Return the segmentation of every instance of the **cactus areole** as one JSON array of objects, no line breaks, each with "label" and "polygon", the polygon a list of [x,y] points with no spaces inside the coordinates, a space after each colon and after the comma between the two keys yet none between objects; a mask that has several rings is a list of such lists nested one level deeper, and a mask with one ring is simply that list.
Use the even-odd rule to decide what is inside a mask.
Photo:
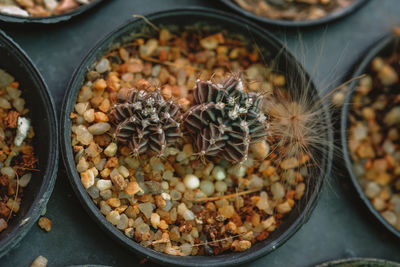
[{"label": "cactus areole", "polygon": [[265,114],[260,110],[260,106],[262,97],[258,94],[244,91],[242,80],[236,75],[232,75],[221,84],[216,84],[210,81],[197,81],[194,91],[194,101],[193,105],[184,115],[184,123],[185,129],[189,131],[195,139],[195,143],[198,153],[202,156],[219,156],[234,162],[242,162],[247,159],[250,144],[266,138],[268,126],[267,120]]},{"label": "cactus areole", "polygon": [[111,112],[111,119],[116,125],[115,138],[121,143],[129,145],[134,156],[138,156],[149,151],[159,156],[163,155],[166,147],[175,142],[181,137],[180,123],[181,115],[179,106],[170,101],[166,101],[161,94],[159,90],[153,92],[149,92],[142,90],[131,89],[124,99],[119,99],[120,103],[115,105]]}]

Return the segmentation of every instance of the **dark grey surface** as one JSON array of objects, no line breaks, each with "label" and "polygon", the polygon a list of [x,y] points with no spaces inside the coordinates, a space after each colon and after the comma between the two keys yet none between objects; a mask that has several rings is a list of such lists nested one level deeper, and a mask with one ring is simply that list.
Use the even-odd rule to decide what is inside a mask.
[{"label": "dark grey surface", "polygon": [[[393,237],[368,213],[357,198],[347,178],[338,179],[336,174],[344,168],[339,166],[325,185],[318,204],[309,221],[289,241],[272,253],[248,265],[253,266],[308,266],[328,260],[352,256],[384,258],[389,260],[400,261],[400,240]],[[25,25],[0,25],[31,57],[41,71],[53,95],[59,112],[61,100],[72,72],[92,45],[133,14],[140,14],[183,6],[204,6],[227,9],[215,1],[187,0],[151,0],[112,0],[69,22],[56,25],[29,26]],[[82,264],[98,264],[120,266],[132,266],[139,265],[139,260],[104,234],[84,211],[71,189],[62,164],[61,163],[56,186],[47,208],[47,215],[53,222],[53,230],[48,234],[36,227],[22,240],[21,244],[0,261],[0,266],[28,266],[39,254],[49,258],[49,266],[64,266]],[[395,25],[400,25],[400,0],[372,0],[365,6],[350,16],[327,26],[296,30],[284,30],[265,26],[277,35],[296,55],[310,73],[316,70],[314,76],[316,84],[322,90],[330,90],[342,80],[351,67],[367,48],[382,36],[389,33]],[[154,266],[150,262],[145,266]]]}]

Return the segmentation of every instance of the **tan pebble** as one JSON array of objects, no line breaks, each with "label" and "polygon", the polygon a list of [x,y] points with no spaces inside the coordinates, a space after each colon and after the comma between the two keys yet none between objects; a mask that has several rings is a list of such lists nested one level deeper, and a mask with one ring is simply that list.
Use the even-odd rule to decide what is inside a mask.
[{"label": "tan pebble", "polygon": [[384,200],[380,197],[375,197],[372,201],[372,203],[376,210],[380,211],[384,209],[386,205]]},{"label": "tan pebble", "polygon": [[381,81],[383,85],[388,86],[395,84],[399,80],[398,75],[394,69],[390,65],[386,64],[379,70],[378,75],[378,77]]},{"label": "tan pebble", "polygon": [[276,221],[274,217],[272,216],[269,217],[269,218],[263,221],[262,220],[262,225],[264,229],[267,229],[276,224]]},{"label": "tan pebble", "polygon": [[30,266],[31,267],[46,267],[48,263],[48,259],[42,256],[38,256],[32,263]]},{"label": "tan pebble", "polygon": [[92,186],[94,185],[94,177],[95,179],[93,172],[89,170],[87,170],[81,173],[81,181],[83,186],[87,189]]},{"label": "tan pebble", "polygon": [[168,100],[172,97],[171,86],[167,85],[163,87],[161,91],[162,96],[167,100]]},{"label": "tan pebble", "polygon": [[102,151],[102,150],[97,144],[92,141],[89,146],[85,149],[85,154],[92,158],[98,156]]},{"label": "tan pebble", "polygon": [[213,35],[211,36],[209,36],[200,40],[200,45],[204,48],[208,50],[212,50],[217,48],[218,44],[219,43],[217,38]]},{"label": "tan pebble", "polygon": [[35,4],[33,0],[16,0],[17,3],[21,6],[25,8],[31,8],[35,6]]},{"label": "tan pebble", "polygon": [[233,206],[229,205],[225,206],[224,206],[220,208],[219,208],[218,212],[223,216],[229,219],[230,218],[234,215],[235,211]]},{"label": "tan pebble", "polygon": [[90,101],[91,105],[96,108],[98,108],[100,104],[101,104],[104,99],[104,98],[100,96],[97,96],[90,99]]},{"label": "tan pebble", "polygon": [[117,198],[111,198],[107,200],[106,203],[110,206],[114,208],[116,208],[120,206],[121,205],[121,201]]},{"label": "tan pebble", "polygon": [[238,252],[242,252],[250,248],[251,246],[251,242],[247,240],[236,240],[232,242],[231,248],[232,250]]},{"label": "tan pebble", "polygon": [[260,224],[260,215],[257,213],[253,213],[253,215],[251,217],[251,222],[255,228],[256,227]]},{"label": "tan pebble", "polygon": [[184,111],[187,111],[189,109],[190,105],[190,101],[186,98],[180,98],[178,101],[178,103]]},{"label": "tan pebble", "polygon": [[100,173],[100,174],[102,178],[106,178],[109,177],[109,176],[111,172],[112,171],[108,168],[103,169]]},{"label": "tan pebble", "polygon": [[94,82],[93,87],[94,85],[94,89],[99,90],[104,90],[107,86],[107,84],[105,80],[103,79],[98,79]]},{"label": "tan pebble", "polygon": [[82,156],[79,160],[79,161],[76,168],[79,173],[85,171],[89,168],[89,164],[85,158],[83,157]]},{"label": "tan pebble", "polygon": [[138,192],[142,192],[142,193],[144,192],[137,182],[129,182],[126,187],[125,189],[125,193],[127,193],[129,195],[134,195],[138,193]]},{"label": "tan pebble", "polygon": [[289,212],[291,209],[291,204],[290,206],[289,202],[286,201],[282,203],[277,205],[277,209],[278,213],[284,214]]},{"label": "tan pebble", "polygon": [[375,153],[373,147],[368,143],[364,142],[360,144],[357,149],[356,152],[360,158],[373,158],[375,157]]},{"label": "tan pebble", "polygon": [[152,213],[150,219],[151,223],[153,227],[154,228],[158,228],[158,226],[160,222],[160,216],[156,213]]},{"label": "tan pebble", "polygon": [[168,229],[169,225],[167,224],[165,220],[161,220],[159,224],[158,223],[158,227],[163,230],[164,230]]},{"label": "tan pebble", "polygon": [[391,181],[392,177],[391,175],[385,172],[386,173],[380,173],[376,176],[375,180],[379,185],[384,186],[386,185]]},{"label": "tan pebble", "polygon": [[108,89],[112,91],[118,91],[120,88],[120,80],[117,73],[115,72],[110,72],[107,76],[106,82],[107,86]]},{"label": "tan pebble", "polygon": [[141,79],[139,80],[134,83],[134,87],[138,90],[146,90],[151,86],[149,82],[145,79]]},{"label": "tan pebble", "polygon": [[0,232],[8,228],[8,226],[7,221],[2,218],[0,218]]},{"label": "tan pebble", "polygon": [[168,41],[170,40],[172,36],[170,32],[168,31],[170,30],[165,29],[161,29],[159,32],[159,39],[161,44],[163,45]]},{"label": "tan pebble", "polygon": [[121,191],[125,189],[127,187],[127,183],[126,183],[124,178],[119,174],[118,174],[111,178],[111,179],[114,185],[116,186],[117,190]]},{"label": "tan pebble", "polygon": [[47,232],[51,232],[50,231],[52,227],[52,221],[49,219],[45,217],[41,217],[38,221],[38,223],[39,227]]},{"label": "tan pebble", "polygon": [[269,146],[265,140],[258,142],[251,145],[250,148],[251,151],[257,159],[265,159],[268,155],[270,149]]},{"label": "tan pebble", "polygon": [[90,110],[86,110],[83,115],[83,116],[86,121],[90,123],[94,121],[95,116],[94,115],[94,109],[88,109]]},{"label": "tan pebble", "polygon": [[103,112],[107,113],[109,111],[110,107],[110,101],[108,99],[104,99],[98,108]]},{"label": "tan pebble", "polygon": [[299,162],[297,158],[291,157],[293,158],[289,158],[284,160],[280,163],[280,166],[281,168],[287,170],[285,169],[290,169],[295,168],[299,166]]},{"label": "tan pebble", "polygon": [[105,113],[101,112],[95,112],[94,115],[94,120],[97,122],[108,122],[109,120],[108,116]]},{"label": "tan pebble", "polygon": [[54,13],[57,14],[62,14],[73,10],[79,7],[79,4],[74,0],[61,0],[58,5],[54,10]]}]

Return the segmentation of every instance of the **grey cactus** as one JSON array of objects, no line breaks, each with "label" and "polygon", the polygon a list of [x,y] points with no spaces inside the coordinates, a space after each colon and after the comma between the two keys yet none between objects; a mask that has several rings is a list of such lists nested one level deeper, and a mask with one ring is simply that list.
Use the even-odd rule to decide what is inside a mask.
[{"label": "grey cactus", "polygon": [[209,81],[197,81],[194,91],[194,101],[193,105],[184,115],[184,126],[194,137],[196,148],[200,156],[217,156],[224,157],[233,162],[242,162],[246,160],[248,156],[250,144],[261,140],[267,136],[267,130],[268,126],[267,119],[264,113],[260,111],[260,107],[262,96],[255,93],[246,92],[243,87],[243,84],[238,75],[232,75],[221,84],[216,84]]},{"label": "grey cactus", "polygon": [[181,137],[180,124],[181,115],[179,106],[170,101],[165,100],[158,89],[153,92],[148,92],[141,90],[131,89],[126,97],[119,98],[119,103],[114,106],[110,114],[112,120],[116,125],[115,136],[118,142],[129,145],[134,156],[138,156],[146,152],[153,152],[159,156],[163,155],[165,148],[170,144],[175,142]]}]

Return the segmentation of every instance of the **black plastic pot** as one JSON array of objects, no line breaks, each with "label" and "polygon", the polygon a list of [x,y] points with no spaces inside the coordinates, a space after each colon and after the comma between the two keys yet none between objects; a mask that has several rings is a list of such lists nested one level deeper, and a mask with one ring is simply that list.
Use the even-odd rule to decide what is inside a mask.
[{"label": "black plastic pot", "polygon": [[316,267],[400,267],[400,264],[396,262],[389,261],[381,259],[367,258],[350,258],[348,259],[343,259],[331,261],[315,266]]},{"label": "black plastic pot", "polygon": [[[266,240],[255,244],[246,252],[225,254],[216,256],[191,256],[183,257],[167,255],[142,246],[126,236],[119,230],[107,222],[82,185],[77,171],[71,144],[71,126],[70,113],[73,109],[80,89],[85,79],[85,74],[89,68],[112,48],[134,39],[136,34],[146,31],[146,36],[159,35],[141,19],[133,19],[114,31],[92,48],[75,72],[70,83],[64,98],[61,117],[61,129],[63,157],[72,186],[87,212],[101,227],[109,235],[120,244],[139,255],[161,264],[181,266],[231,266],[251,261],[273,251],[293,235],[307,220],[317,200],[323,179],[329,174],[331,166],[332,152],[329,145],[333,139],[330,131],[326,133],[327,145],[327,154],[321,156],[321,173],[315,177],[315,181],[311,182],[306,194],[275,232],[270,235]],[[309,81],[309,77],[290,53],[286,51],[280,43],[264,29],[240,17],[210,9],[189,8],[167,11],[151,14],[146,16],[153,24],[166,26],[171,25],[180,30],[187,26],[200,27],[207,26],[212,34],[212,28],[216,30],[225,30],[232,35],[241,36],[246,40],[257,43],[264,54],[265,59],[276,59],[277,69],[284,73],[291,73],[288,83],[290,92],[298,92],[299,88],[297,86],[299,81]],[[310,81],[311,90],[310,97],[317,100],[318,94]],[[321,110],[321,116],[325,116],[327,124],[329,124],[329,117],[326,110]]]},{"label": "black plastic pot", "polygon": [[271,24],[276,26],[291,27],[307,27],[314,26],[331,22],[350,14],[356,10],[364,4],[370,0],[357,0],[352,4],[348,7],[329,14],[325,17],[319,19],[311,20],[303,20],[297,21],[277,19],[273,19],[265,17],[259,16],[253,13],[242,8],[231,0],[219,0],[233,10],[242,15],[262,23]]},{"label": "black plastic pot", "polygon": [[35,133],[33,144],[36,156],[38,159],[38,172],[32,172],[32,177],[30,183],[24,190],[24,196],[21,203],[20,209],[16,216],[9,221],[9,227],[0,233],[0,257],[4,255],[22,239],[37,220],[43,211],[52,192],[56,177],[58,165],[58,144],[57,123],[54,105],[46,85],[38,70],[22,49],[0,30],[0,67],[12,75],[20,83],[20,87],[27,106],[30,110],[29,114]]},{"label": "black plastic pot", "polygon": [[24,23],[47,24],[51,24],[69,20],[70,19],[77,16],[90,9],[96,6],[106,0],[96,0],[91,3],[87,5],[85,5],[77,9],[67,13],[48,17],[25,17],[8,15],[3,13],[0,13],[0,21],[8,22],[13,23]]},{"label": "black plastic pot", "polygon": [[[399,238],[400,238],[400,232],[385,220],[379,212],[374,207],[371,202],[365,194],[353,170],[353,165],[348,148],[348,126],[349,128],[348,114],[351,110],[351,102],[355,88],[357,87],[358,81],[355,81],[349,84],[349,85],[344,104],[341,111],[341,142],[344,161],[351,180],[360,198],[368,209],[380,223],[384,225],[389,231]],[[376,56],[390,56],[396,44],[398,45],[399,38],[393,36],[389,36],[377,42],[362,58],[360,63],[353,73],[352,77],[357,77],[367,72],[371,62]]]}]

